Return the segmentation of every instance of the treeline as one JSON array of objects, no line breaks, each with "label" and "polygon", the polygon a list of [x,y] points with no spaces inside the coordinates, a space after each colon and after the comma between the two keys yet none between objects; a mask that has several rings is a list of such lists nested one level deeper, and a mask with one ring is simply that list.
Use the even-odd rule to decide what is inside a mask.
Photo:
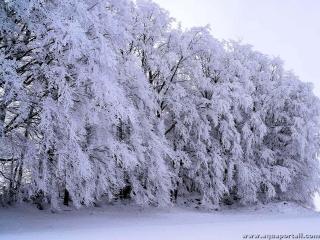
[{"label": "treeline", "polygon": [[0,1],[0,198],[3,205],[24,201],[35,202],[40,208],[46,205],[57,208],[63,204],[79,207],[91,205],[102,200],[130,199],[138,204],[161,206],[198,201],[203,207],[210,208],[232,203],[248,204],[278,200],[296,201],[305,204],[312,204],[312,195],[320,186],[319,161],[317,157],[320,148],[319,127],[319,100],[315,97],[309,84],[301,82],[295,75],[284,70],[281,61],[267,56],[237,42],[221,42],[213,38],[208,28],[194,28],[186,30],[177,27],[166,11],[150,1],[108,0],[29,0]]}]

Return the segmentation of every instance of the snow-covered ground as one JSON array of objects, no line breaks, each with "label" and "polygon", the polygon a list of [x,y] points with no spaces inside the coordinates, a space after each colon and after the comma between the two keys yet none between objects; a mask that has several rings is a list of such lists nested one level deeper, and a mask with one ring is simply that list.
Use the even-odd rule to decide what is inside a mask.
[{"label": "snow-covered ground", "polygon": [[84,209],[76,211],[64,211],[54,214],[48,211],[40,211],[30,207],[19,207],[8,209],[0,209],[0,240],[32,240],[39,239],[48,240],[52,239],[57,240],[93,240],[97,239],[116,240],[151,240],[155,239],[164,240],[172,239],[177,240],[182,240],[242,239],[245,234],[296,234],[300,233],[309,234],[320,234],[320,213],[303,208],[291,203],[275,203],[273,204],[256,206],[248,208],[230,209],[208,212],[183,208],[161,209],[153,208],[143,209],[133,206],[107,206],[96,208]]},{"label": "snow-covered ground", "polygon": [[316,193],[318,194],[315,194],[314,198],[314,202],[316,210],[320,212],[320,194]]}]

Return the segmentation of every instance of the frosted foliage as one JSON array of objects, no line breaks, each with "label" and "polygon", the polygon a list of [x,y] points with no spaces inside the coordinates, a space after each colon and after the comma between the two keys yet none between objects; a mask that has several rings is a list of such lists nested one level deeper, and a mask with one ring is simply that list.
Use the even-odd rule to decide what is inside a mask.
[{"label": "frosted foliage", "polygon": [[107,0],[97,1],[71,0],[33,1],[12,0],[0,2],[0,201],[4,204],[30,200],[40,208],[47,206],[58,210],[62,204],[78,207],[96,204],[100,201],[112,201],[128,199],[140,205],[167,206],[184,203],[209,208],[218,208],[222,205],[235,203],[248,204],[278,200],[291,200],[311,205],[312,196],[319,187],[319,163],[317,158],[320,145],[319,136],[319,100],[313,95],[311,86],[300,81],[296,76],[284,70],[280,59],[269,57],[237,42],[220,42],[213,37],[208,27],[198,27],[186,30],[175,28],[174,20],[161,8],[151,1]]}]

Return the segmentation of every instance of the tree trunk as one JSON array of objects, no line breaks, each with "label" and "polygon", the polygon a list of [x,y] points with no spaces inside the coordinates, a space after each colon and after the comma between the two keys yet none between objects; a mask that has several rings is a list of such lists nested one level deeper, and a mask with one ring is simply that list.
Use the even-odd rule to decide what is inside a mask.
[{"label": "tree trunk", "polygon": [[67,189],[65,189],[64,192],[64,200],[63,204],[66,206],[69,206],[69,202],[70,198],[69,193]]}]

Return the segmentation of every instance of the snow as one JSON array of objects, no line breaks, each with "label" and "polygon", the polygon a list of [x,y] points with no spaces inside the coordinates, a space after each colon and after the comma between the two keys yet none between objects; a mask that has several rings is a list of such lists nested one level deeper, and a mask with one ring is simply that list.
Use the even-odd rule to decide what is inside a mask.
[{"label": "snow", "polygon": [[58,213],[52,213],[48,211],[40,211],[33,208],[24,206],[0,210],[0,240],[32,240],[36,239],[57,240],[107,239],[114,240],[123,240],[128,239],[133,240],[170,239],[179,240],[234,239],[242,239],[244,234],[296,234],[300,233],[309,234],[319,234],[320,218],[320,213],[289,203],[277,203],[241,208],[227,209],[211,212],[177,207],[169,209],[149,208],[142,208],[135,206],[110,205],[96,208],[62,211]]},{"label": "snow", "polygon": [[0,204],[6,205],[17,201],[28,200],[40,205],[50,203],[52,208],[59,208],[64,199],[75,207],[94,204],[97,200],[105,197],[109,199],[128,198],[141,205],[155,204],[167,207],[177,201],[192,201],[194,195],[205,207],[214,208],[226,202],[237,202],[248,205],[259,201],[264,202],[279,199],[310,204],[314,192],[320,188],[320,165],[317,157],[320,153],[320,100],[313,94],[311,85],[301,82],[298,77],[284,68],[281,60],[255,51],[251,46],[235,41],[220,41],[214,38],[209,27],[196,27],[189,29],[174,27],[174,22],[169,13],[151,1],[141,0],[56,0],[46,1],[32,0],[0,1]]},{"label": "snow", "polygon": [[314,200],[314,204],[317,211],[320,211],[320,194],[315,194]]}]

